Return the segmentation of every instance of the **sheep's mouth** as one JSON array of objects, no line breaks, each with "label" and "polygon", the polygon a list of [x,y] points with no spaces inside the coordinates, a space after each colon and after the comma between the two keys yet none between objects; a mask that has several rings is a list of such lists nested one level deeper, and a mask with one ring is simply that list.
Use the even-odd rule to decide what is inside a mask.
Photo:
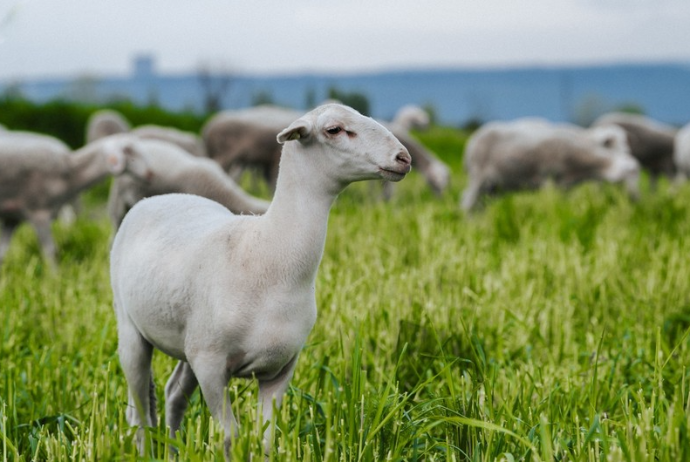
[{"label": "sheep's mouth", "polygon": [[406,166],[403,170],[396,170],[379,167],[379,172],[382,178],[388,181],[399,181],[403,179],[410,170],[410,166]]}]

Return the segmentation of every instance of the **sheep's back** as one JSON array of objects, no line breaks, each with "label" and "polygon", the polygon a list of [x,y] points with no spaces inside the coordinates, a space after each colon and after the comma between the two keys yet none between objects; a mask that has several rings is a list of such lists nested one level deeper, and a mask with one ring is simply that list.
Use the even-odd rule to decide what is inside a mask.
[{"label": "sheep's back", "polygon": [[50,140],[38,141],[22,136],[0,138],[0,198],[9,198],[27,196],[23,199],[30,202],[42,201],[55,193],[59,193],[58,189],[65,187],[65,182],[69,175],[69,168],[67,158],[67,152],[59,145]]}]

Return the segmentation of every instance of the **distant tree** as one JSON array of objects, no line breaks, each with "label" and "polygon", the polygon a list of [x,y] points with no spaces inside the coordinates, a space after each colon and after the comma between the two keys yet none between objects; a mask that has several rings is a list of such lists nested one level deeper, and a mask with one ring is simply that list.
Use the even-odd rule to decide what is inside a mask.
[{"label": "distant tree", "polygon": [[12,100],[25,99],[25,96],[23,92],[21,82],[17,81],[13,81],[5,85],[0,96],[1,97],[6,100]]},{"label": "distant tree", "polygon": [[266,90],[262,90],[252,96],[252,106],[266,105],[270,105],[274,104],[274,99],[270,91]]},{"label": "distant tree", "polygon": [[198,66],[197,73],[197,77],[202,90],[203,106],[204,113],[211,114],[217,112],[222,109],[224,100],[228,94],[232,81],[232,73],[225,67],[212,66],[207,63],[203,63]]},{"label": "distant tree", "polygon": [[632,114],[644,115],[646,112],[643,107],[638,104],[633,102],[628,102],[630,103],[625,103],[620,105],[613,109],[617,112],[622,112]]},{"label": "distant tree", "polygon": [[486,122],[481,119],[477,117],[472,117],[468,119],[461,125],[462,129],[466,131],[471,133],[475,131],[481,127],[481,126]]},{"label": "distant tree", "polygon": [[353,108],[362,114],[368,116],[370,115],[370,106],[368,98],[363,93],[355,92],[345,92],[333,87],[331,87],[328,92],[328,98],[337,100],[344,104]]}]

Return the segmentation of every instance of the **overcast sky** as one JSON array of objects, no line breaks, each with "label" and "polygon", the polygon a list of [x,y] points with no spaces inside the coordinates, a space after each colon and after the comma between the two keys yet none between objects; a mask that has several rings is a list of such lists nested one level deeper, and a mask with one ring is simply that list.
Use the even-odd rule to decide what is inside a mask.
[{"label": "overcast sky", "polygon": [[278,74],[308,71],[349,72],[428,67],[482,67],[662,61],[690,61],[690,0],[359,0],[349,1],[295,0],[0,0],[0,80],[20,80],[34,77],[119,74],[130,73],[132,56],[139,53],[153,53],[160,72],[187,72],[203,64],[249,74],[264,73]]}]

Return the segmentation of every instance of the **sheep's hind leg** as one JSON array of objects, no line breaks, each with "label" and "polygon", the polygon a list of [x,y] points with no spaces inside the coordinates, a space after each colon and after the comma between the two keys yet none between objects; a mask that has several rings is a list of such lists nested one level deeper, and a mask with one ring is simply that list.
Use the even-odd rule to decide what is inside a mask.
[{"label": "sheep's hind leg", "polygon": [[274,404],[276,409],[280,407],[282,400],[291,380],[297,360],[297,355],[279,372],[277,376],[269,380],[259,382],[259,400],[262,408],[263,420],[264,423],[271,422],[264,432],[263,440],[264,444],[264,451],[267,456],[270,452],[272,445],[273,416]]},{"label": "sheep's hind leg", "polygon": [[54,270],[57,266],[56,255],[56,249],[52,235],[51,228],[51,214],[47,211],[40,211],[33,214],[29,219],[36,232],[44,255],[50,267]]},{"label": "sheep's hind leg", "polygon": [[5,256],[8,250],[10,245],[11,239],[18,225],[7,223],[2,223],[2,226],[0,230],[0,267],[1,267]]},{"label": "sheep's hind leg", "polygon": [[188,400],[199,384],[189,364],[184,361],[180,361],[177,365],[166,385],[165,390],[166,423],[169,428],[171,439],[174,439],[177,431],[178,431],[186,409],[188,405]]},{"label": "sheep's hind leg", "polygon": [[230,451],[232,440],[236,435],[238,429],[238,425],[231,408],[230,397],[227,386],[230,378],[230,374],[226,366],[226,358],[222,356],[212,355],[203,355],[190,360],[190,365],[197,379],[203,395],[204,399],[212,414],[223,426],[225,434],[224,441],[225,456],[226,460],[230,460]]},{"label": "sheep's hind leg", "polygon": [[123,320],[121,315],[118,324],[119,343],[118,350],[121,366],[124,372],[128,385],[128,404],[126,412],[127,422],[134,427],[139,427],[136,436],[137,447],[141,455],[145,455],[145,433],[144,426],[154,426],[157,422],[155,406],[155,392],[151,364],[153,346],[145,340],[128,319]]}]

